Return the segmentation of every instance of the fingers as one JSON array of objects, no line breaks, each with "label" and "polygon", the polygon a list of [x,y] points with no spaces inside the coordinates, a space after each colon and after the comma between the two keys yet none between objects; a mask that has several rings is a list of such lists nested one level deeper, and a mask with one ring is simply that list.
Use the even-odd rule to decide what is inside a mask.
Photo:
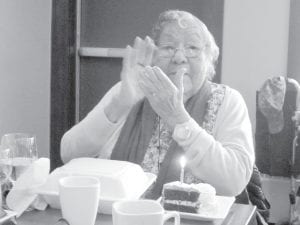
[{"label": "fingers", "polygon": [[181,69],[174,75],[174,79],[172,82],[170,79],[160,68],[156,66],[152,67],[146,66],[144,72],[146,74],[142,74],[141,79],[143,79],[145,84],[155,86],[155,89],[162,92],[169,93],[177,93],[176,97],[184,98],[183,97],[184,90],[183,81],[183,77],[186,71],[185,67]]},{"label": "fingers", "polygon": [[145,47],[143,41],[140,37],[136,37],[134,42],[134,46],[133,47],[135,51],[136,49],[136,62],[141,62],[145,59],[144,58],[141,53],[142,52],[144,51]]},{"label": "fingers", "polygon": [[184,90],[183,81],[183,77],[186,72],[186,70],[187,69],[183,68],[179,70],[178,70],[175,76],[174,83],[175,85],[178,89],[178,94],[181,99],[183,99]]},{"label": "fingers", "polygon": [[136,64],[145,65],[143,66],[151,65],[153,56],[153,54],[155,47],[154,43],[150,37],[148,36],[146,36],[146,37],[144,40],[139,37],[136,37],[134,43],[134,47],[133,47],[136,53],[135,64]]},{"label": "fingers", "polygon": [[146,97],[148,99],[152,99],[154,96],[154,92],[150,90],[149,86],[142,81],[140,81],[139,84],[140,88]]},{"label": "fingers", "polygon": [[161,89],[161,85],[159,81],[157,80],[155,75],[153,71],[150,67],[147,66],[145,69],[145,70],[142,74],[141,72],[140,80],[146,87],[147,91],[148,90],[152,93],[159,93]]},{"label": "fingers", "polygon": [[146,36],[145,41],[145,54],[144,65],[151,65],[152,63],[152,59],[155,47],[153,40],[148,36]]},{"label": "fingers", "polygon": [[133,57],[132,59],[133,50],[131,46],[127,45],[126,49],[126,53],[124,58],[123,61],[123,67],[124,65],[127,66],[131,66],[131,61],[132,63]]},{"label": "fingers", "polygon": [[147,74],[147,77],[159,92],[163,93],[166,95],[171,95],[176,92],[176,87],[163,71],[158,67],[151,67],[147,66],[145,69],[145,73]]},{"label": "fingers", "polygon": [[142,51],[143,47],[143,41],[140,37],[136,37],[134,41],[133,50],[134,57],[131,58],[133,59],[131,63],[132,63],[131,66],[134,66],[139,63],[142,57],[141,56],[140,52]]},{"label": "fingers", "polygon": [[187,68],[182,68],[178,70],[175,76],[174,83],[176,87],[180,90],[183,88],[183,77],[187,70],[185,69]]},{"label": "fingers", "polygon": [[175,101],[176,102],[181,100],[182,99],[178,98],[178,91],[176,87],[168,77],[157,67],[151,67],[147,66],[144,71],[140,74],[139,79],[139,84],[140,88],[144,93],[147,98],[155,102],[163,100],[164,104],[171,105],[167,108],[172,109]]},{"label": "fingers", "polygon": [[127,45],[125,51],[125,56],[123,57],[122,66],[122,71],[121,75],[122,74],[126,73],[131,65],[130,66],[131,62],[131,57],[130,59],[131,55],[132,49],[129,45]]},{"label": "fingers", "polygon": [[171,88],[172,89],[176,89],[176,87],[169,78],[159,67],[155,66],[154,65],[153,70],[155,73],[156,78],[157,78],[163,87],[163,88],[167,90]]}]

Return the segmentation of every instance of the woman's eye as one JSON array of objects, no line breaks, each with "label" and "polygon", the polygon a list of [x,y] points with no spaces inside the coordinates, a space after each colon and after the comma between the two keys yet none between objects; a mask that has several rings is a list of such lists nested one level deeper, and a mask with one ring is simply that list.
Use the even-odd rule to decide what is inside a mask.
[{"label": "woman's eye", "polygon": [[171,51],[175,48],[172,46],[165,46],[162,48],[168,51]]},{"label": "woman's eye", "polygon": [[195,51],[201,50],[200,49],[200,48],[196,46],[188,46],[188,49]]}]

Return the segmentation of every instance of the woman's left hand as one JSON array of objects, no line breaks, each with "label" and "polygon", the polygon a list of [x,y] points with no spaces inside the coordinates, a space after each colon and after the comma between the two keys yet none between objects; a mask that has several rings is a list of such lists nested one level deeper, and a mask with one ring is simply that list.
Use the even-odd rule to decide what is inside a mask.
[{"label": "woman's left hand", "polygon": [[176,76],[174,83],[170,80],[167,76],[160,68],[155,66],[153,67],[147,66],[144,73],[140,77],[139,84],[142,90],[149,101],[151,106],[158,115],[169,125],[172,130],[175,126],[177,124],[183,123],[188,121],[190,117],[184,106],[183,97],[184,90],[183,89],[183,76],[185,72],[185,69],[180,69],[175,76]]}]

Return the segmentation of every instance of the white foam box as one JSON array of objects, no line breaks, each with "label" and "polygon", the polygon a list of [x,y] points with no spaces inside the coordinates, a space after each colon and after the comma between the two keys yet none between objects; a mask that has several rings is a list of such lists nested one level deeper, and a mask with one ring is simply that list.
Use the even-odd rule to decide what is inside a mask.
[{"label": "white foam box", "polygon": [[91,158],[78,158],[72,160],[63,166],[54,170],[49,176],[46,183],[36,191],[46,200],[50,207],[60,209],[59,194],[59,179],[63,177],[80,175],[81,176],[94,176],[98,178],[100,182],[100,195],[98,212],[106,214],[111,214],[111,208],[114,201],[123,200],[139,199],[142,195],[155,180],[156,176],[151,173],[145,173],[139,165],[124,161],[111,160]]}]

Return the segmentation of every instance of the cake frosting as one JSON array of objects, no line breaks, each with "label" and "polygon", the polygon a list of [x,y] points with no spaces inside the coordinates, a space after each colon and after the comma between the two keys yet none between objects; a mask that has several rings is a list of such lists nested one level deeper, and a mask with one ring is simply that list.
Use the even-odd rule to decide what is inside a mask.
[{"label": "cake frosting", "polygon": [[207,183],[191,184],[182,183],[178,181],[166,183],[163,187],[162,197],[163,205],[166,210],[175,210],[184,212],[197,213],[201,210],[208,210],[214,206],[216,202],[216,191],[214,187]]}]

